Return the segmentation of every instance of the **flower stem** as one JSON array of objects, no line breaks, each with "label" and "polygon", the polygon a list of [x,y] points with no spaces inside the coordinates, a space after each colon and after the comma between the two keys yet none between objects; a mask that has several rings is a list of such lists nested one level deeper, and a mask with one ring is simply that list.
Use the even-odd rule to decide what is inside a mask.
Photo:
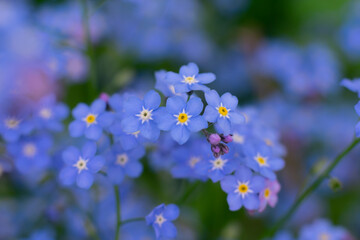
[{"label": "flower stem", "polygon": [[134,218],[122,221],[120,224],[121,225],[127,224],[128,223],[139,221],[143,221],[146,219],[142,217],[138,217],[140,218]]},{"label": "flower stem", "polygon": [[276,224],[264,235],[267,237],[272,237],[277,231],[283,227],[283,226],[291,217],[296,211],[305,199],[320,186],[321,183],[328,177],[331,172],[338,164],[356,145],[360,143],[360,138],[355,138],[352,143],[332,161],[328,167],[321,173],[309,187],[305,189],[305,190],[297,199],[291,207],[278,222],[277,220]]},{"label": "flower stem", "polygon": [[186,191],[182,197],[177,201],[178,206],[179,205],[183,204],[194,191],[200,184],[200,181],[196,181],[198,182],[194,183],[188,187]]},{"label": "flower stem", "polygon": [[116,216],[117,218],[116,225],[115,240],[118,240],[119,238],[120,233],[121,219],[120,210],[121,212],[120,203],[120,199],[119,188],[116,184],[114,187],[115,198],[116,200]]}]

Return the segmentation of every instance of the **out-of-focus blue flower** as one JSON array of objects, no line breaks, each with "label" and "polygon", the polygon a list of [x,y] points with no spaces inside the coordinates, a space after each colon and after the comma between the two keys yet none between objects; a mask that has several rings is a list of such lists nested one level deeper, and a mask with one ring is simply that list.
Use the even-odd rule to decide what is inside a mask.
[{"label": "out-of-focus blue flower", "polygon": [[124,118],[121,123],[121,125],[124,131],[129,134],[137,133],[146,138],[153,141],[157,140],[160,134],[160,131],[155,122],[157,117],[156,112],[161,102],[161,98],[159,94],[155,91],[151,90],[144,96],[144,100],[141,100],[140,98],[133,96],[128,97],[124,102],[123,109]]},{"label": "out-of-focus blue flower", "polygon": [[343,79],[340,84],[344,87],[353,92],[357,93],[359,98],[360,98],[360,79],[356,79],[352,80],[348,79]]},{"label": "out-of-focus blue flower", "polygon": [[142,172],[143,168],[142,164],[139,162],[140,158],[144,156],[146,150],[141,146],[137,147],[129,151],[124,151],[119,143],[113,145],[111,149],[111,153],[109,154],[109,158],[111,162],[107,170],[108,178],[115,184],[120,184],[123,180],[126,175],[132,178],[138,178]]},{"label": "out-of-focus blue flower", "polygon": [[0,116],[0,134],[2,135],[3,139],[9,142],[13,142],[19,140],[20,136],[29,134],[32,130],[33,128],[33,124],[28,120],[30,119],[26,116],[20,115],[4,115]]},{"label": "out-of-focus blue flower", "polygon": [[16,169],[22,173],[27,174],[38,172],[40,170],[44,170],[48,166],[50,162],[49,151],[52,144],[52,139],[47,135],[37,135],[39,136],[21,138],[18,142],[9,143],[7,147],[8,152],[14,157]]},{"label": "out-of-focus blue flower", "polygon": [[317,220],[311,224],[303,227],[300,232],[298,240],[312,240],[316,239],[323,240],[321,239],[332,240],[338,240],[347,239],[348,234],[346,230],[344,228],[340,227],[333,226],[329,221],[323,219],[319,219]]},{"label": "out-of-focus blue flower", "polygon": [[65,119],[68,115],[69,110],[67,106],[66,105],[61,103],[57,103],[54,95],[49,95],[51,96],[44,97],[37,105],[34,116],[36,126],[40,129],[46,129],[54,131],[61,131],[63,128],[61,121]]},{"label": "out-of-focus blue flower", "polygon": [[164,205],[166,204],[161,204],[153,209],[153,211],[147,216],[146,217],[146,221],[148,225],[152,225],[155,231],[156,237],[158,239],[162,239],[175,238],[177,234],[177,231],[175,225],[171,222],[177,219],[179,215],[179,208],[174,204]]},{"label": "out-of-focus blue flower", "polygon": [[114,118],[113,114],[105,111],[106,107],[106,103],[102,100],[98,99],[93,102],[89,108],[86,104],[81,103],[76,106],[72,113],[75,119],[69,126],[69,132],[72,137],[79,137],[85,135],[89,139],[93,140],[97,140],[101,137],[104,127],[110,126]]},{"label": "out-of-focus blue flower", "polygon": [[197,170],[204,162],[204,166],[212,156],[208,143],[203,139],[192,139],[183,146],[177,148],[172,151],[172,155],[174,159],[175,164],[171,170],[172,176],[176,178],[181,178],[200,179],[202,180],[207,178],[208,173],[206,170],[202,171]]},{"label": "out-of-focus blue flower", "polygon": [[66,186],[72,185],[75,181],[78,187],[87,189],[91,187],[93,183],[94,179],[94,175],[103,167],[105,161],[103,157],[99,155],[95,156],[97,150],[96,143],[91,141],[85,143],[82,148],[81,151],[77,148],[73,146],[68,147],[63,153],[63,160],[65,164],[59,175],[59,179],[62,184]]},{"label": "out-of-focus blue flower", "polygon": [[295,240],[295,239],[291,233],[286,231],[281,231],[275,235],[272,239],[273,240]]},{"label": "out-of-focus blue flower", "polygon": [[166,80],[170,85],[174,87],[175,93],[185,93],[189,92],[193,90],[198,90],[206,92],[210,89],[202,84],[208,84],[212,82],[216,79],[215,75],[212,73],[199,73],[199,67],[194,63],[190,63],[181,67],[179,73],[169,72],[166,75]]},{"label": "out-of-focus blue flower", "polygon": [[283,159],[274,156],[271,150],[272,149],[267,146],[263,145],[255,145],[251,146],[248,146],[245,151],[246,157],[246,162],[245,160],[246,165],[258,173],[269,179],[274,180],[276,179],[276,176],[274,172],[280,170],[284,167],[285,163]]},{"label": "out-of-focus blue flower", "polygon": [[186,103],[184,99],[178,96],[176,96],[168,99],[165,107],[160,108],[157,113],[157,119],[158,127],[162,130],[166,131],[170,131],[172,138],[180,144],[184,144],[189,138],[191,132],[197,132],[208,127],[208,125],[206,121],[203,117],[199,115],[203,109],[203,104],[200,98],[196,97],[193,97]]},{"label": "out-of-focus blue flower", "polygon": [[[357,138],[358,137],[360,137],[360,123],[359,121],[356,125],[355,130]],[[355,106],[355,110],[358,115],[360,116],[360,100]]]},{"label": "out-of-focus blue flower", "polygon": [[175,95],[179,96],[183,96],[185,100],[187,98],[187,94],[183,93],[184,94],[178,93],[176,93],[175,90],[174,85],[170,84],[166,79],[167,73],[165,70],[162,70],[155,72],[155,76],[156,80],[155,88],[164,94],[164,96],[169,97],[175,96]]},{"label": "out-of-focus blue flower", "polygon": [[32,233],[30,237],[28,238],[24,238],[21,240],[53,240],[55,239],[53,230],[48,229],[41,229],[43,230],[34,231],[36,232]]},{"label": "out-of-focus blue flower", "polygon": [[260,204],[258,193],[264,188],[265,184],[265,179],[260,176],[253,175],[252,171],[248,167],[240,166],[237,170],[234,175],[227,176],[221,180],[221,186],[224,191],[228,194],[227,201],[229,205],[229,210],[234,211],[239,210],[243,206],[249,210],[256,210],[259,208]]},{"label": "out-of-focus blue flower", "polygon": [[244,122],[244,117],[236,111],[238,103],[238,99],[234,96],[229,93],[225,93],[220,97],[218,93],[214,90],[212,90],[206,93],[205,92],[205,97],[208,104],[205,109],[204,116],[207,121],[215,124],[216,129],[221,133],[225,135],[231,134],[232,130],[232,124],[239,124]]}]

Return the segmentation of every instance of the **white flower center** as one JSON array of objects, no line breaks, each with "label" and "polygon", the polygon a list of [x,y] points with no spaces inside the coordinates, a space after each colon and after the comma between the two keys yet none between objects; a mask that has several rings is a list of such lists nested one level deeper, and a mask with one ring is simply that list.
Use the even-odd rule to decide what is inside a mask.
[{"label": "white flower center", "polygon": [[236,133],[234,133],[232,137],[234,142],[239,144],[243,144],[245,141],[245,137],[242,135],[240,135]]},{"label": "white flower center", "polygon": [[220,157],[214,160],[210,160],[210,161],[212,164],[212,171],[215,170],[216,170],[218,169],[223,170],[223,168],[228,161],[229,160],[225,160]]},{"label": "white flower center", "polygon": [[50,119],[52,115],[52,113],[51,109],[47,108],[44,108],[40,110],[39,114],[42,118],[46,119]]},{"label": "white flower center", "polygon": [[10,129],[14,129],[18,128],[19,124],[20,124],[20,120],[19,120],[15,118],[8,118],[6,119],[5,120],[5,126]]},{"label": "white flower center", "polygon": [[127,163],[129,159],[127,154],[119,154],[118,156],[117,154],[116,163],[117,164],[123,166],[125,166]]},{"label": "white flower center", "polygon": [[78,170],[79,175],[81,172],[82,171],[84,170],[88,170],[87,165],[88,161],[89,161],[88,159],[84,159],[81,157],[79,157],[78,161],[72,166],[76,167]]},{"label": "white flower center", "polygon": [[178,120],[177,121],[176,125],[185,125],[187,126],[189,121],[192,116],[187,114],[185,111],[185,109],[182,109],[184,110],[180,113],[176,115],[175,113],[174,117]]},{"label": "white flower center", "polygon": [[237,186],[234,192],[240,194],[242,198],[246,198],[244,197],[249,193],[253,193],[253,190],[249,188],[249,181],[244,182],[238,181],[237,182]]},{"label": "white flower center", "polygon": [[153,120],[152,116],[152,112],[153,110],[146,109],[143,107],[142,106],[142,110],[139,114],[135,115],[140,118],[139,119],[142,121],[142,125],[144,122],[148,122],[149,120]]},{"label": "white flower center", "polygon": [[161,228],[162,224],[167,220],[163,217],[163,214],[160,214],[155,216],[156,218],[155,223],[159,225]]},{"label": "white flower center", "polygon": [[23,153],[25,156],[30,158],[35,156],[35,155],[37,151],[37,150],[36,146],[32,143],[28,143],[24,145],[23,148]]},{"label": "white flower center", "polygon": [[195,75],[191,76],[183,76],[183,78],[182,82],[187,84],[191,85],[198,82],[198,80],[196,80]]}]

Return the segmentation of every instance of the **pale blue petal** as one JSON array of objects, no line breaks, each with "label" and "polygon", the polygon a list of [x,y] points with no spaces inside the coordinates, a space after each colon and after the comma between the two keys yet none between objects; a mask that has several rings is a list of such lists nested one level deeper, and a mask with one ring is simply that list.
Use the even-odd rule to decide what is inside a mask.
[{"label": "pale blue petal", "polygon": [[239,194],[233,193],[229,193],[227,197],[227,201],[229,206],[229,208],[231,211],[235,211],[239,210],[242,206],[242,202],[241,197]]},{"label": "pale blue petal", "polygon": [[90,109],[91,107],[91,113],[96,114],[98,114],[104,112],[106,108],[106,104],[104,100],[99,99],[97,100],[96,100],[92,103]]},{"label": "pale blue petal", "polygon": [[72,115],[77,119],[81,119],[85,117],[89,114],[90,110],[90,109],[87,105],[83,103],[79,103],[72,111]]},{"label": "pale blue petal", "polygon": [[167,111],[171,114],[179,114],[186,107],[186,103],[183,98],[182,98],[178,96],[174,96],[176,97],[172,97],[167,100],[166,107]]},{"label": "pale blue petal", "polygon": [[158,128],[164,131],[168,131],[176,122],[176,118],[172,115],[167,112],[166,108],[163,107],[159,109],[154,113],[155,120],[158,125]]},{"label": "pale blue petal", "polygon": [[139,130],[139,129],[141,122],[137,117],[130,116],[122,120],[121,125],[123,129],[124,132],[129,133],[133,133]]},{"label": "pale blue petal", "polygon": [[238,100],[236,96],[234,96],[231,94],[227,92],[228,93],[223,94],[221,97],[221,101],[225,107],[234,111],[236,108],[238,104]]},{"label": "pale blue petal", "polygon": [[140,176],[143,170],[143,167],[141,163],[137,161],[132,161],[134,162],[129,162],[125,167],[125,171],[128,176],[134,178],[136,178]]},{"label": "pale blue petal", "polygon": [[213,82],[216,78],[215,74],[211,73],[200,73],[202,74],[198,74],[196,78],[199,82],[203,84],[207,84]]},{"label": "pale blue petal", "polygon": [[66,165],[70,165],[71,166],[77,162],[80,156],[80,152],[77,148],[73,146],[70,146],[64,150],[62,154],[62,158]]},{"label": "pale blue petal", "polygon": [[244,199],[243,201],[244,203],[245,208],[248,210],[257,210],[259,208],[260,204],[259,197],[255,194],[248,194]]},{"label": "pale blue petal", "polygon": [[219,116],[219,115],[218,111],[212,106],[209,105],[207,106],[206,107],[203,115],[205,119],[209,122],[215,123]]},{"label": "pale blue petal", "polygon": [[275,180],[276,178],[276,174],[270,169],[266,167],[267,168],[260,168],[260,174],[267,178],[271,180]]},{"label": "pale blue petal", "polygon": [[59,180],[61,184],[67,186],[72,185],[75,181],[77,173],[77,169],[76,168],[71,166],[72,167],[67,167],[61,170],[59,174]]},{"label": "pale blue petal", "polygon": [[245,123],[245,117],[241,114],[237,112],[231,112],[229,113],[231,122],[235,124],[240,124]]},{"label": "pale blue petal", "polygon": [[273,170],[277,171],[283,169],[285,165],[285,161],[283,159],[279,158],[275,158],[268,164],[270,164],[270,168]]},{"label": "pale blue petal", "polygon": [[140,127],[140,134],[145,138],[154,141],[158,139],[160,134],[160,131],[156,124],[152,121],[148,121],[150,122],[144,122],[144,124],[141,124]]},{"label": "pale blue petal", "polygon": [[198,66],[194,63],[193,64],[192,62],[187,65],[185,65],[180,68],[179,75],[183,77],[186,76],[184,77],[192,76],[196,76],[199,72]]},{"label": "pale blue petal", "polygon": [[205,95],[206,103],[207,101],[208,105],[210,105],[216,108],[217,107],[220,105],[220,97],[218,93],[214,90],[212,90],[205,93]]},{"label": "pale blue petal", "polygon": [[216,169],[217,170],[211,170],[208,174],[208,176],[214,183],[219,181],[223,179],[225,177],[224,173],[220,170]]},{"label": "pale blue petal", "polygon": [[194,83],[196,84],[189,85],[189,89],[195,91],[200,91],[207,92],[211,89],[206,86],[200,84]]},{"label": "pale blue petal", "polygon": [[191,91],[188,84],[183,83],[179,83],[174,85],[175,93],[186,93]]},{"label": "pale blue petal", "polygon": [[117,166],[111,166],[107,171],[108,176],[111,182],[115,184],[121,184],[125,176],[122,168]]},{"label": "pale blue petal", "polygon": [[145,108],[149,110],[156,109],[158,108],[161,102],[161,98],[159,94],[156,91],[152,90],[148,92],[147,93],[144,97],[144,102]]},{"label": "pale blue petal", "polygon": [[250,189],[253,190],[254,193],[258,193],[264,189],[265,187],[265,179],[263,177],[259,176],[254,176],[251,180],[250,184],[249,185]]},{"label": "pale blue petal", "polygon": [[231,175],[229,176],[227,176],[221,180],[221,186],[222,190],[226,192],[227,193],[235,192],[233,191],[235,190],[237,186],[237,182],[235,177]]},{"label": "pale blue petal", "polygon": [[99,155],[100,156],[96,156],[89,161],[87,165],[88,165],[89,172],[90,171],[94,173],[96,173],[101,170],[104,165],[105,161],[104,157]]},{"label": "pale blue petal", "polygon": [[102,129],[99,125],[95,124],[97,125],[92,125],[88,127],[85,131],[85,136],[89,139],[93,140],[97,140],[101,137],[102,133]]},{"label": "pale blue petal", "polygon": [[175,226],[172,222],[168,221],[167,221],[163,223],[161,227],[161,232],[160,234],[165,238],[171,238],[171,239],[176,237],[177,233],[177,230]]},{"label": "pale blue petal", "polygon": [[100,114],[97,120],[98,120],[99,125],[101,125],[103,127],[109,127],[113,122],[115,118],[114,114],[110,112],[105,112],[101,114]]},{"label": "pale blue petal", "polygon": [[188,125],[188,129],[192,132],[197,132],[208,127],[208,124],[206,120],[201,116],[198,116],[193,118],[193,117],[189,119]]},{"label": "pale blue petal", "polygon": [[172,72],[167,72],[166,76],[166,80],[168,83],[173,85],[177,83],[181,82],[182,78],[179,74]]},{"label": "pale blue petal", "polygon": [[123,111],[126,116],[139,114],[142,110],[143,105],[143,101],[137,97],[135,96],[128,96],[124,101],[123,107]]},{"label": "pale blue petal", "polygon": [[190,134],[189,130],[183,125],[177,125],[171,130],[171,134],[172,138],[180,144],[184,144],[189,138]]},{"label": "pale blue petal", "polygon": [[355,106],[355,110],[358,115],[360,116],[360,100]]},{"label": "pale blue petal", "polygon": [[202,112],[203,108],[203,104],[200,98],[196,97],[193,97],[188,101],[186,109],[186,113],[187,113],[192,116],[196,116],[200,114]]},{"label": "pale blue petal", "polygon": [[219,133],[223,133],[225,135],[229,135],[231,132],[231,125],[229,119],[221,117],[219,117],[217,122],[216,126],[218,129]]},{"label": "pale blue petal", "polygon": [[91,158],[95,155],[97,150],[97,146],[95,142],[93,141],[89,141],[85,143],[82,148],[82,157],[86,159],[90,159]]},{"label": "pale blue petal", "polygon": [[69,126],[69,132],[71,137],[77,137],[82,136],[86,128],[86,123],[80,120],[76,120],[72,122],[71,122]]},{"label": "pale blue petal", "polygon": [[249,181],[252,177],[252,172],[249,168],[244,166],[240,166],[237,170],[235,174],[235,177],[241,181],[243,182],[244,181]]},{"label": "pale blue petal", "polygon": [[93,175],[87,171],[83,171],[77,176],[76,180],[77,186],[81,188],[88,189],[92,186],[94,179]]},{"label": "pale blue petal", "polygon": [[170,221],[173,221],[179,217],[180,211],[177,205],[173,204],[170,204],[166,206],[164,211],[163,214],[164,218]]}]

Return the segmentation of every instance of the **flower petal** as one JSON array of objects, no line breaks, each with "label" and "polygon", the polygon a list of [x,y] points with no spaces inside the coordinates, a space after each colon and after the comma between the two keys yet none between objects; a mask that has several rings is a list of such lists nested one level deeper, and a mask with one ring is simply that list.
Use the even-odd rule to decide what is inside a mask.
[{"label": "flower petal", "polygon": [[164,218],[170,221],[173,221],[179,217],[180,210],[179,209],[177,205],[173,204],[168,204],[165,208],[164,212],[163,213]]},{"label": "flower petal", "polygon": [[198,74],[196,78],[199,82],[203,84],[207,84],[213,82],[216,78],[215,74],[211,73],[200,73],[202,74]]},{"label": "flower petal", "polygon": [[196,97],[192,97],[188,102],[186,107],[186,111],[189,115],[193,116],[197,116],[198,115],[202,112],[203,108],[203,104],[200,98]]},{"label": "flower petal", "polygon": [[85,117],[86,117],[88,113],[89,115],[90,109],[87,105],[83,103],[79,103],[72,111],[72,115],[73,115],[75,119],[79,119],[80,120]]},{"label": "flower petal", "polygon": [[182,77],[194,76],[198,74],[199,73],[199,69],[197,65],[194,63],[192,62],[187,65],[185,65],[180,68],[179,75]]},{"label": "flower petal", "polygon": [[215,123],[219,116],[219,115],[218,111],[212,106],[209,105],[207,106],[206,107],[203,115],[205,119],[209,122]]},{"label": "flower petal", "polygon": [[238,104],[238,100],[236,96],[234,96],[231,94],[227,92],[228,93],[223,94],[221,97],[221,101],[225,107],[234,111],[236,108]]},{"label": "flower petal", "polygon": [[89,139],[93,140],[97,140],[101,137],[102,133],[102,129],[99,125],[95,124],[96,125],[92,125],[88,127],[85,131],[85,136]]},{"label": "flower petal", "polygon": [[180,144],[184,144],[189,138],[190,134],[189,130],[183,125],[177,125],[171,130],[171,134],[172,138]]},{"label": "flower petal", "polygon": [[260,204],[259,197],[257,195],[253,194],[248,194],[244,199],[244,205],[247,210],[254,210],[258,209]]},{"label": "flower petal", "polygon": [[171,126],[175,124],[176,122],[176,121],[175,117],[168,113],[168,112],[165,107],[161,107],[163,108],[159,108],[154,114],[154,119],[157,124],[159,129],[166,131],[170,130]]},{"label": "flower petal", "polygon": [[171,114],[179,114],[186,107],[186,103],[185,103],[184,99],[178,96],[173,96],[175,97],[172,97],[167,100],[166,107],[167,111]]},{"label": "flower petal", "polygon": [[190,119],[188,123],[188,129],[192,132],[197,132],[208,127],[208,124],[206,120],[201,116],[196,116],[198,117],[190,118]]},{"label": "flower petal", "polygon": [[92,103],[90,108],[91,112],[91,113],[98,114],[104,112],[106,108],[106,104],[105,101],[104,101],[100,99],[97,100],[96,100]]},{"label": "flower petal", "polygon": [[123,129],[124,132],[129,133],[133,133],[139,130],[140,124],[141,123],[139,119],[137,117],[129,116],[121,121],[121,125]]},{"label": "flower petal", "polygon": [[220,97],[218,93],[214,90],[212,90],[205,93],[205,98],[208,104],[216,108],[217,107],[220,105]]},{"label": "flower petal", "polygon": [[144,97],[144,102],[145,108],[150,110],[158,108],[161,102],[161,98],[159,94],[156,91],[152,90],[148,92],[147,92],[145,96]]},{"label": "flower petal", "polygon": [[86,128],[86,123],[80,120],[76,120],[72,122],[71,122],[69,126],[69,132],[71,137],[80,137],[84,132]]},{"label": "flower petal", "polygon": [[231,211],[235,211],[239,210],[242,206],[242,200],[240,195],[235,193],[229,193],[227,197],[227,201],[229,206],[229,208]]},{"label": "flower petal", "polygon": [[77,186],[81,188],[88,189],[92,186],[94,179],[93,175],[89,172],[87,171],[83,171],[77,176],[76,180]]},{"label": "flower petal", "polygon": [[99,155],[100,156],[96,156],[89,161],[87,165],[88,165],[89,172],[90,171],[94,173],[96,173],[101,170],[101,169],[104,165],[105,161],[104,157]]}]

